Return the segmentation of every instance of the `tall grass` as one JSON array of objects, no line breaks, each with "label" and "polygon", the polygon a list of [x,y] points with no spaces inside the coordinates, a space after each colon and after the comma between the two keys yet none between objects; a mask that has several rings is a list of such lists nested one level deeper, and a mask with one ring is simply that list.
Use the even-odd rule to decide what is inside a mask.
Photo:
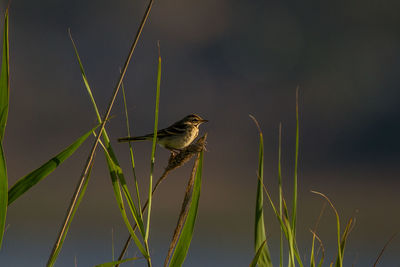
[{"label": "tall grass", "polygon": [[[131,180],[127,180],[112,146],[105,126],[109,119],[110,113],[120,88],[122,86],[128,136],[130,135],[129,122],[123,80],[134,51],[154,1],[150,0],[136,35],[105,113],[101,116],[75,42],[69,30],[69,34],[85,87],[92,104],[98,123],[67,147],[42,165],[21,178],[8,190],[8,181],[5,157],[2,144],[8,116],[10,86],[9,81],[9,65],[8,8],[5,13],[4,22],[2,60],[0,78],[0,248],[2,246],[8,206],[45,178],[67,159],[92,135],[95,139],[68,209],[56,241],[48,260],[47,266],[54,266],[63,245],[70,225],[87,189],[94,161],[94,154],[99,145],[103,149],[117,206],[127,229],[129,236],[118,260],[114,260],[114,248],[113,250],[112,261],[97,265],[101,267],[114,266],[134,260],[145,259],[147,266],[153,266],[149,241],[151,230],[152,199],[157,188],[169,173],[196,156],[188,182],[177,224],[163,265],[176,267],[184,265],[193,236],[194,228],[197,217],[201,190],[205,142],[207,134],[177,154],[171,154],[166,169],[154,184],[154,174],[161,84],[162,62],[161,54],[159,48],[158,58],[154,122],[147,201],[142,204],[139,188],[139,180],[136,176],[133,148],[129,142],[129,152],[136,198],[132,195],[128,185]],[[264,139],[260,126],[255,117],[251,116],[256,125],[259,135],[259,144],[254,233],[254,256],[249,266],[272,266],[272,257],[269,250],[271,246],[268,239],[264,215],[264,203],[265,195],[277,219],[280,227],[279,265],[284,267],[284,256],[287,255],[287,267],[306,266],[306,260],[301,258],[297,238],[298,176],[300,132],[299,105],[299,87],[296,91],[296,128],[294,162],[292,206],[289,212],[284,195],[281,163],[282,153],[282,124],[279,124],[278,159],[278,205],[276,206],[264,182]],[[354,220],[350,218],[343,230],[339,214],[331,200],[323,193],[311,191],[321,197],[330,205],[335,214],[336,224],[337,254],[335,260],[335,267],[343,267],[345,249],[349,234],[354,226]],[[319,218],[312,233],[311,253],[309,261],[310,267],[321,266],[325,262],[324,247],[317,233]],[[142,256],[138,257],[123,258],[131,239]],[[322,250],[322,256],[315,252],[316,240]],[[379,255],[375,265],[378,261],[387,245],[387,243]]]},{"label": "tall grass", "polygon": [[[259,218],[263,211],[262,193],[260,193],[260,187],[262,187],[279,223],[281,233],[280,237],[279,256],[279,265],[283,267],[283,256],[285,252],[283,236],[287,246],[286,251],[288,255],[288,262],[287,266],[291,267],[305,265],[304,260],[300,257],[300,253],[296,236],[298,196],[298,174],[299,144],[300,140],[299,133],[300,124],[299,119],[299,87],[296,90],[296,123],[294,171],[293,187],[292,206],[292,211],[290,215],[289,213],[283,193],[281,164],[282,138],[282,125],[279,123],[278,160],[278,198],[279,206],[277,208],[269,193],[266,186],[263,182],[263,163],[264,159],[263,146],[263,137],[260,126],[256,119],[252,116],[250,116],[255,123],[258,129],[260,138],[258,168],[257,200],[256,204],[255,243],[256,243],[255,250],[256,253],[251,265],[253,264],[255,259],[258,258],[258,266],[272,266],[272,262],[270,257],[262,257],[262,246],[266,253],[266,250],[268,242],[265,238],[265,226],[263,220]],[[337,254],[335,264],[336,267],[342,267],[344,252],[348,236],[354,224],[354,220],[351,218],[346,225],[344,231],[341,231],[340,218],[338,213],[335,207],[328,197],[320,192],[313,191],[311,192],[321,196],[326,200],[334,211],[336,216],[337,250]],[[311,232],[313,236],[312,243],[310,261],[310,266],[313,267],[316,265],[315,246],[315,238],[320,242],[320,246],[323,250],[322,240],[317,236],[317,225],[316,228]],[[325,258],[323,253],[319,261],[318,266],[322,266]],[[267,244],[262,244],[263,238]]]}]

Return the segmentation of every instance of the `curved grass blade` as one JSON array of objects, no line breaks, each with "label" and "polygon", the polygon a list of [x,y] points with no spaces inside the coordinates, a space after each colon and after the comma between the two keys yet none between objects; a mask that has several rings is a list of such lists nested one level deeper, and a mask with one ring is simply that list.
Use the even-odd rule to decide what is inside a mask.
[{"label": "curved grass blade", "polygon": [[113,267],[118,264],[124,263],[130,261],[137,260],[140,258],[136,257],[131,257],[133,258],[129,258],[117,261],[109,262],[97,265],[94,267]]},{"label": "curved grass blade", "polygon": [[[69,225],[72,218],[71,216],[73,211],[77,206],[77,201],[82,193],[83,186],[86,182],[88,174],[89,169],[94,159],[96,150],[100,140],[100,135],[98,135],[95,140],[91,148],[81,175],[75,191],[72,197],[71,202],[69,207],[65,218],[62,224],[61,230],[58,235],[57,239],[54,245],[51,253],[49,257],[48,266],[53,266],[54,263],[57,256],[56,253],[60,248],[61,241],[62,237],[66,234],[67,225]],[[148,7],[144,15],[141,23],[135,37],[134,41],[131,46],[129,53],[126,59],[123,67],[118,81],[112,95],[105,113],[103,117],[99,132],[102,133],[108,120],[113,106],[129,64],[145,23],[149,15],[154,0],[150,0]]]},{"label": "curved grass blade", "polygon": [[81,145],[92,133],[99,125],[97,125],[78,139],[68,147],[37,169],[33,171],[24,177],[18,180],[18,182],[12,186],[12,187],[8,192],[8,206],[13,202],[19,197],[51,173],[62,163],[76,151]]},{"label": "curved grass blade", "polygon": [[[259,153],[258,172],[257,193],[256,200],[255,223],[255,250],[256,252],[261,245],[266,239],[265,226],[264,222],[263,207],[263,170],[264,152],[263,137],[261,129],[256,119],[250,114],[251,119],[255,122],[259,132]],[[263,249],[259,257],[258,264],[260,266],[272,266],[271,259],[267,243]]]},{"label": "curved grass blade", "polygon": [[8,8],[5,13],[4,23],[3,44],[2,64],[1,68],[0,81],[0,151],[0,217],[0,250],[1,248],[4,234],[8,201],[7,193],[8,187],[8,180],[5,159],[2,144],[3,139],[8,115],[9,97],[9,54],[8,25],[9,21],[8,16]]},{"label": "curved grass blade", "polygon": [[[124,222],[125,222],[127,228],[139,249],[146,258],[149,258],[148,253],[140,242],[135,233],[129,221],[124,204],[123,198],[122,197],[120,183],[122,187],[125,197],[127,200],[133,217],[136,223],[139,227],[140,232],[144,239],[144,225],[143,221],[142,214],[137,212],[136,206],[135,206],[128,188],[121,168],[114,152],[111,145],[110,140],[105,129],[104,128],[102,134],[103,140],[105,145],[102,145],[106,156],[107,167],[108,167],[115,196]],[[85,73],[84,68],[82,63],[75,43],[73,39],[70,30],[69,35],[72,42],[73,46],[80,68],[82,77],[86,88],[97,116],[99,123],[102,123],[101,118],[98,110],[97,105]]]},{"label": "curved grass blade", "polygon": [[[124,221],[131,235],[134,235],[133,229],[129,222],[126,212],[121,194],[119,182],[122,186],[123,190],[125,196],[127,200],[132,213],[134,219],[139,228],[142,235],[144,238],[144,227],[143,220],[141,212],[138,213],[133,201],[125,180],[123,173],[116,156],[113,150],[107,133],[105,129],[103,129],[102,135],[104,143],[103,147],[106,157],[107,164],[109,171],[112,183],[114,189],[114,193]],[[73,45],[74,50],[80,67],[82,77],[87,91],[91,100],[92,104],[97,116],[99,123],[102,123],[102,121],[90,86],[85,73],[84,68],[79,55],[78,50],[75,43],[71,33],[69,30],[69,36]],[[142,248],[140,243],[135,235],[136,240],[140,249]],[[143,254],[147,256],[147,253]]]},{"label": "curved grass blade", "polygon": [[177,267],[182,265],[185,259],[192,239],[198,208],[199,201],[201,189],[202,174],[203,160],[203,150],[200,154],[198,165],[196,172],[195,178],[192,195],[192,198],[186,220],[181,233],[174,252],[171,258],[171,262],[170,262],[169,266]]},{"label": "curved grass blade", "polygon": [[[128,230],[138,248],[146,259],[150,257],[147,252],[137,237],[130,223],[126,213],[120,187],[119,181],[121,181],[119,174],[121,173],[119,167],[115,165],[114,161],[108,153],[107,149],[103,146],[104,151],[106,152],[107,164],[109,165],[110,173],[111,178],[114,192],[121,214]],[[130,206],[133,215],[137,225],[138,223],[137,218],[135,218],[135,214],[132,207],[133,202],[130,196],[126,183],[122,185],[125,195],[128,199],[128,203]],[[141,220],[142,227],[141,232],[143,237],[144,232],[143,231],[143,222]],[[140,229],[140,224],[139,227]]]},{"label": "curved grass blade", "polygon": [[257,265],[257,263],[262,252],[266,244],[266,239],[261,245],[257,251],[250,265],[250,267],[256,267]]},{"label": "curved grass blade", "polygon": [[[310,263],[310,267],[315,267],[316,262],[315,259],[314,251],[315,243],[315,239],[317,239],[320,245],[320,249],[322,249],[322,254],[320,262],[321,265],[324,259],[324,248],[321,240],[316,233],[321,219],[326,206],[326,204],[325,202],[321,210],[318,218],[315,225],[314,230],[310,230],[313,235],[312,242],[311,250]],[[317,255],[318,257],[318,254]]]},{"label": "curved grass blade", "polygon": [[336,217],[337,231],[337,237],[338,253],[336,262],[335,266],[340,267],[344,266],[343,265],[343,256],[345,241],[347,237],[348,232],[350,227],[349,224],[346,227],[346,229],[343,237],[345,237],[343,245],[343,248],[342,246],[342,242],[340,234],[341,232],[340,228],[341,228],[340,224],[340,220],[339,215],[335,207],[328,197],[322,193],[315,191],[310,191],[313,193],[321,196],[326,199],[326,200],[330,205],[334,212]]}]

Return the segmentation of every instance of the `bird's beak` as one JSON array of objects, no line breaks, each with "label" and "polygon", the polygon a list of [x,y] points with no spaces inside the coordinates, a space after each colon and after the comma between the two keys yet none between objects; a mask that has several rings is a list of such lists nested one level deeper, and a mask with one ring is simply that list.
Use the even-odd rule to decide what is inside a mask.
[{"label": "bird's beak", "polygon": [[203,119],[202,118],[201,123],[205,123],[209,121],[204,119]]}]

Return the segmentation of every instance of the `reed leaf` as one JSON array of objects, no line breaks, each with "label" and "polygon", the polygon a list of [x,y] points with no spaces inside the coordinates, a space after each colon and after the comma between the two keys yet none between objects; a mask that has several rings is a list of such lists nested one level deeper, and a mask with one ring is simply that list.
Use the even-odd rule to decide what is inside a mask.
[{"label": "reed leaf", "polygon": [[31,188],[51,173],[62,163],[73,154],[92,133],[99,125],[97,125],[89,131],[79,138],[73,143],[61,152],[48,161],[40,167],[25,176],[17,181],[8,192],[8,205],[9,205]]},{"label": "reed leaf", "polygon": [[6,164],[4,156],[3,147],[2,143],[0,141],[0,177],[1,181],[0,190],[0,205],[1,203],[0,212],[0,250],[2,244],[5,228],[6,217],[7,209],[7,185],[8,187],[7,178],[7,173]]},{"label": "reed leaf", "polygon": [[[137,209],[133,201],[125,180],[122,170],[120,166],[117,158],[111,145],[110,140],[107,133],[104,128],[102,134],[104,145],[104,150],[106,157],[107,165],[114,188],[115,189],[115,181],[119,181],[122,186],[124,194],[127,200],[132,213],[134,219],[138,226],[143,237],[144,237],[144,228],[143,219],[141,213],[142,212],[138,213]],[[102,123],[101,117],[89,83],[81,60],[79,54],[77,47],[70,31],[69,32],[69,36],[71,40],[74,50],[80,69],[83,80],[87,91],[98,119],[99,123]],[[118,202],[123,201],[122,197],[121,200],[118,195],[115,195],[117,202],[119,206],[124,205]],[[125,222],[126,218],[126,213],[121,213],[121,214]],[[125,209],[121,210],[120,208],[121,212],[125,212]],[[116,192],[114,189],[114,194]]]},{"label": "reed leaf", "polygon": [[192,199],[190,203],[189,210],[183,227],[181,233],[170,262],[169,266],[175,267],[182,266],[183,263],[187,255],[188,251],[193,235],[194,227],[197,215],[200,196],[201,190],[202,174],[203,162],[203,151],[200,152],[199,160],[195,176],[195,179],[192,194]]},{"label": "reed leaf", "polygon": [[[251,114],[250,117],[255,123],[258,129],[259,133],[259,148],[258,169],[257,192],[256,199],[255,222],[255,242],[254,246],[256,252],[261,245],[266,239],[266,234],[264,221],[263,206],[263,170],[264,154],[263,135],[260,127],[256,119]],[[271,259],[267,243],[263,249],[259,257],[258,264],[260,266],[272,266]]]},{"label": "reed leaf", "polygon": [[297,237],[296,236],[296,230],[297,214],[297,210],[298,188],[298,171],[299,149],[299,87],[297,87],[296,90],[296,127],[295,148],[295,156],[294,177],[293,199],[292,216],[292,220],[293,238]]},{"label": "reed leaf", "polygon": [[7,189],[8,191],[8,181],[6,165],[2,142],[4,135],[8,115],[9,99],[9,50],[8,29],[9,27],[8,8],[5,13],[4,21],[3,44],[3,49],[1,69],[0,78],[0,151],[0,217],[0,250],[1,248],[4,234],[8,202]]},{"label": "reed leaf", "polygon": [[152,147],[151,158],[150,170],[150,174],[148,194],[148,200],[147,223],[145,239],[146,243],[148,240],[150,225],[152,202],[153,178],[153,176],[155,159],[155,155],[157,136],[158,127],[159,107],[160,90],[161,78],[161,69],[162,63],[160,51],[160,46],[158,41],[158,59],[157,78],[156,95],[155,112],[154,127]]},{"label": "reed leaf", "polygon": [[250,267],[256,267],[257,265],[258,260],[266,244],[266,239],[261,245],[257,251],[250,265]]},{"label": "reed leaf", "polygon": [[[106,155],[107,163],[109,165],[110,175],[114,192],[119,209],[120,209],[121,215],[128,230],[136,245],[145,258],[148,258],[149,256],[145,248],[140,241],[136,235],[132,226],[129,221],[126,211],[121,192],[121,187],[119,182],[121,181],[119,176],[120,172],[120,168],[116,165],[104,146],[102,146],[104,150]],[[126,192],[127,188],[125,182],[125,189],[123,188],[124,194],[125,192],[125,197],[130,194]],[[141,233],[143,238],[144,231],[143,233],[143,221],[142,224],[142,229]],[[129,199],[127,203],[130,203]],[[135,223],[138,224],[138,222]]]},{"label": "reed leaf", "polygon": [[95,152],[100,140],[100,136],[103,131],[108,120],[117,95],[121,85],[136,46],[146,21],[150,13],[151,8],[154,0],[150,0],[149,4],[142,19],[142,21],[137,32],[134,40],[132,44],[119,78],[112,95],[105,113],[101,122],[99,134],[96,138],[91,148],[81,175],[75,191],[72,197],[70,205],[58,236],[48,260],[48,266],[52,266],[54,263],[62,244],[61,239],[66,235],[67,227],[70,223],[72,219],[71,215],[77,207],[77,201],[82,193],[83,186],[88,178],[89,169],[95,157]]},{"label": "reed leaf", "polygon": [[0,142],[3,140],[8,116],[9,102],[9,43],[9,35],[8,37],[9,29],[9,23],[8,8],[5,13],[4,21],[3,38],[3,43],[2,60],[0,78]]}]

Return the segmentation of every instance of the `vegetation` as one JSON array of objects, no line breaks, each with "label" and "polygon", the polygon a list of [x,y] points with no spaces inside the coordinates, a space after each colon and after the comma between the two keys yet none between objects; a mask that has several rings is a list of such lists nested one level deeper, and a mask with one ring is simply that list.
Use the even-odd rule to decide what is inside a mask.
[{"label": "vegetation", "polygon": [[[9,101],[9,63],[8,20],[8,9],[4,19],[3,46],[0,81],[0,248],[4,236],[7,208],[11,204],[55,170],[61,164],[72,155],[92,134],[95,138],[80,179],[75,191],[72,196],[71,203],[61,229],[48,260],[47,266],[53,266],[59,254],[71,223],[87,188],[93,164],[94,155],[99,144],[103,148],[116,201],[129,235],[123,250],[118,259],[96,266],[117,266],[122,263],[140,259],[145,259],[147,266],[153,266],[149,238],[153,195],[160,184],[168,175],[172,171],[195,157],[179,217],[165,261],[163,266],[181,266],[186,258],[192,238],[198,210],[201,188],[203,161],[203,154],[207,135],[202,137],[176,155],[171,154],[168,164],[160,178],[153,184],[154,173],[156,142],[161,84],[162,62],[161,54],[159,53],[158,62],[154,119],[154,135],[150,163],[150,172],[148,194],[145,203],[139,192],[139,184],[136,176],[133,148],[129,145],[133,180],[135,192],[129,192],[127,180],[111,145],[109,135],[104,127],[108,121],[112,107],[120,88],[122,88],[125,106],[128,136],[130,134],[124,89],[122,82],[131,58],[153,4],[151,0],[147,8],[128,55],[106,112],[101,116],[85,73],[83,64],[79,56],[78,49],[70,33],[71,40],[81,72],[82,78],[99,123],[77,139],[69,146],[38,168],[19,179],[9,190],[5,157],[3,152],[2,143],[7,121]],[[283,193],[281,169],[281,124],[279,127],[280,131],[278,151],[278,188],[279,196],[277,206],[273,201],[266,186],[263,182],[264,170],[263,165],[264,157],[263,134],[257,120],[251,115],[259,131],[259,151],[255,213],[254,238],[254,257],[249,266],[272,266],[272,259],[269,249],[263,212],[265,207],[264,202],[265,196],[273,210],[279,223],[281,232],[279,261],[281,266],[285,266],[284,255],[287,254],[287,267],[307,265],[300,256],[296,235],[297,213],[297,198],[299,146],[299,119],[298,90],[297,88],[296,115],[296,133],[295,164],[293,180],[294,191],[292,197],[291,212],[288,208]],[[331,201],[323,193],[313,192],[325,198],[336,214],[337,234],[337,253],[335,267],[343,266],[344,253],[348,236],[354,224],[351,218],[343,230],[340,221],[339,215]],[[308,262],[311,267],[322,266],[325,260],[322,243],[317,234],[317,229],[313,229],[312,234],[311,254]],[[123,258],[126,250],[132,239],[142,255],[139,257]],[[319,244],[322,254],[316,253],[316,240]]]}]

